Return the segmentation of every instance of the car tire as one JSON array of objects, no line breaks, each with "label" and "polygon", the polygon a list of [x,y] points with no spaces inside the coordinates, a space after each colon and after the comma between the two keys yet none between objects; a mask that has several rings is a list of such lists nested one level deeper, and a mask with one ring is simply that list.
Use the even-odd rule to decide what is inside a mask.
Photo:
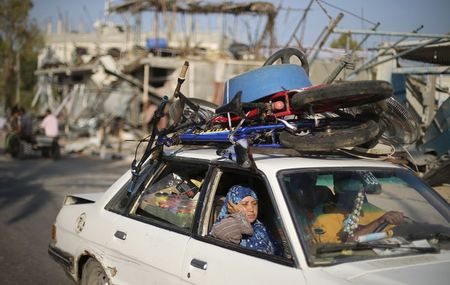
[{"label": "car tire", "polygon": [[340,148],[357,146],[368,142],[374,139],[378,136],[380,131],[378,123],[374,120],[370,120],[359,122],[355,120],[353,121],[335,120],[337,121],[332,121],[328,128],[318,129],[312,129],[310,133],[305,135],[296,135],[286,131],[281,132],[279,138],[282,145],[296,150],[301,152],[320,151],[332,151]]},{"label": "car tire", "polygon": [[110,281],[108,276],[99,262],[92,258],[89,258],[83,267],[80,285],[91,285],[110,284]]},{"label": "car tire", "polygon": [[341,108],[345,108],[373,103],[389,98],[393,95],[393,90],[392,86],[389,82],[378,80],[365,80],[361,81],[357,81],[341,82],[327,85],[323,85],[304,90],[292,96],[291,101],[292,108],[298,112],[311,111],[311,107],[314,112],[323,112],[335,110]]}]

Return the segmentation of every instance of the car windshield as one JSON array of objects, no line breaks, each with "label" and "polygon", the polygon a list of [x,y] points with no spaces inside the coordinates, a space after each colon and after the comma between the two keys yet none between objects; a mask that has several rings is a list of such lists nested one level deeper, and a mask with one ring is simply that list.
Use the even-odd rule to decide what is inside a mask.
[{"label": "car windshield", "polygon": [[432,253],[450,249],[450,205],[423,182],[408,171],[401,169],[341,169],[311,170],[290,170],[279,172],[278,178],[285,195],[308,261],[312,266],[332,264],[366,259],[413,254]]}]

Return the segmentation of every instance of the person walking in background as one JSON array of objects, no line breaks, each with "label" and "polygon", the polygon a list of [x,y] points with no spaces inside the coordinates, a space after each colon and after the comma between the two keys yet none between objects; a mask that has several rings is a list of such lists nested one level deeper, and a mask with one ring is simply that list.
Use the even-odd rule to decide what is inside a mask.
[{"label": "person walking in background", "polygon": [[58,126],[58,122],[57,118],[53,115],[49,109],[46,109],[46,114],[40,126],[40,127],[44,129],[44,132],[45,136],[53,138],[58,137],[59,133]]}]

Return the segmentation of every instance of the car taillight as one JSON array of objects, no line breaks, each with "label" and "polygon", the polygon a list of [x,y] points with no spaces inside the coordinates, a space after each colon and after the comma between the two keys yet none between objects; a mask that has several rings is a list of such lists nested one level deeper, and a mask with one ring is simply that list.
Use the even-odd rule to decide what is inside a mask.
[{"label": "car taillight", "polygon": [[51,230],[51,237],[52,241],[56,241],[55,242],[57,241],[56,232],[56,228],[55,224],[53,224]]}]

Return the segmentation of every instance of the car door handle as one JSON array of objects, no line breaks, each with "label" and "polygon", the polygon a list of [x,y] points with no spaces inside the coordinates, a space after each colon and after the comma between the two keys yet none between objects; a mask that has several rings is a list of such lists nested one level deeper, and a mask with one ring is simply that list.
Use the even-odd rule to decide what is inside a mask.
[{"label": "car door handle", "polygon": [[199,260],[194,258],[194,259],[191,260],[190,264],[195,267],[200,269],[205,270],[207,269],[207,262]]},{"label": "car door handle", "polygon": [[121,240],[125,240],[127,236],[128,235],[124,232],[120,231],[116,231],[114,235],[115,237],[121,239]]}]

